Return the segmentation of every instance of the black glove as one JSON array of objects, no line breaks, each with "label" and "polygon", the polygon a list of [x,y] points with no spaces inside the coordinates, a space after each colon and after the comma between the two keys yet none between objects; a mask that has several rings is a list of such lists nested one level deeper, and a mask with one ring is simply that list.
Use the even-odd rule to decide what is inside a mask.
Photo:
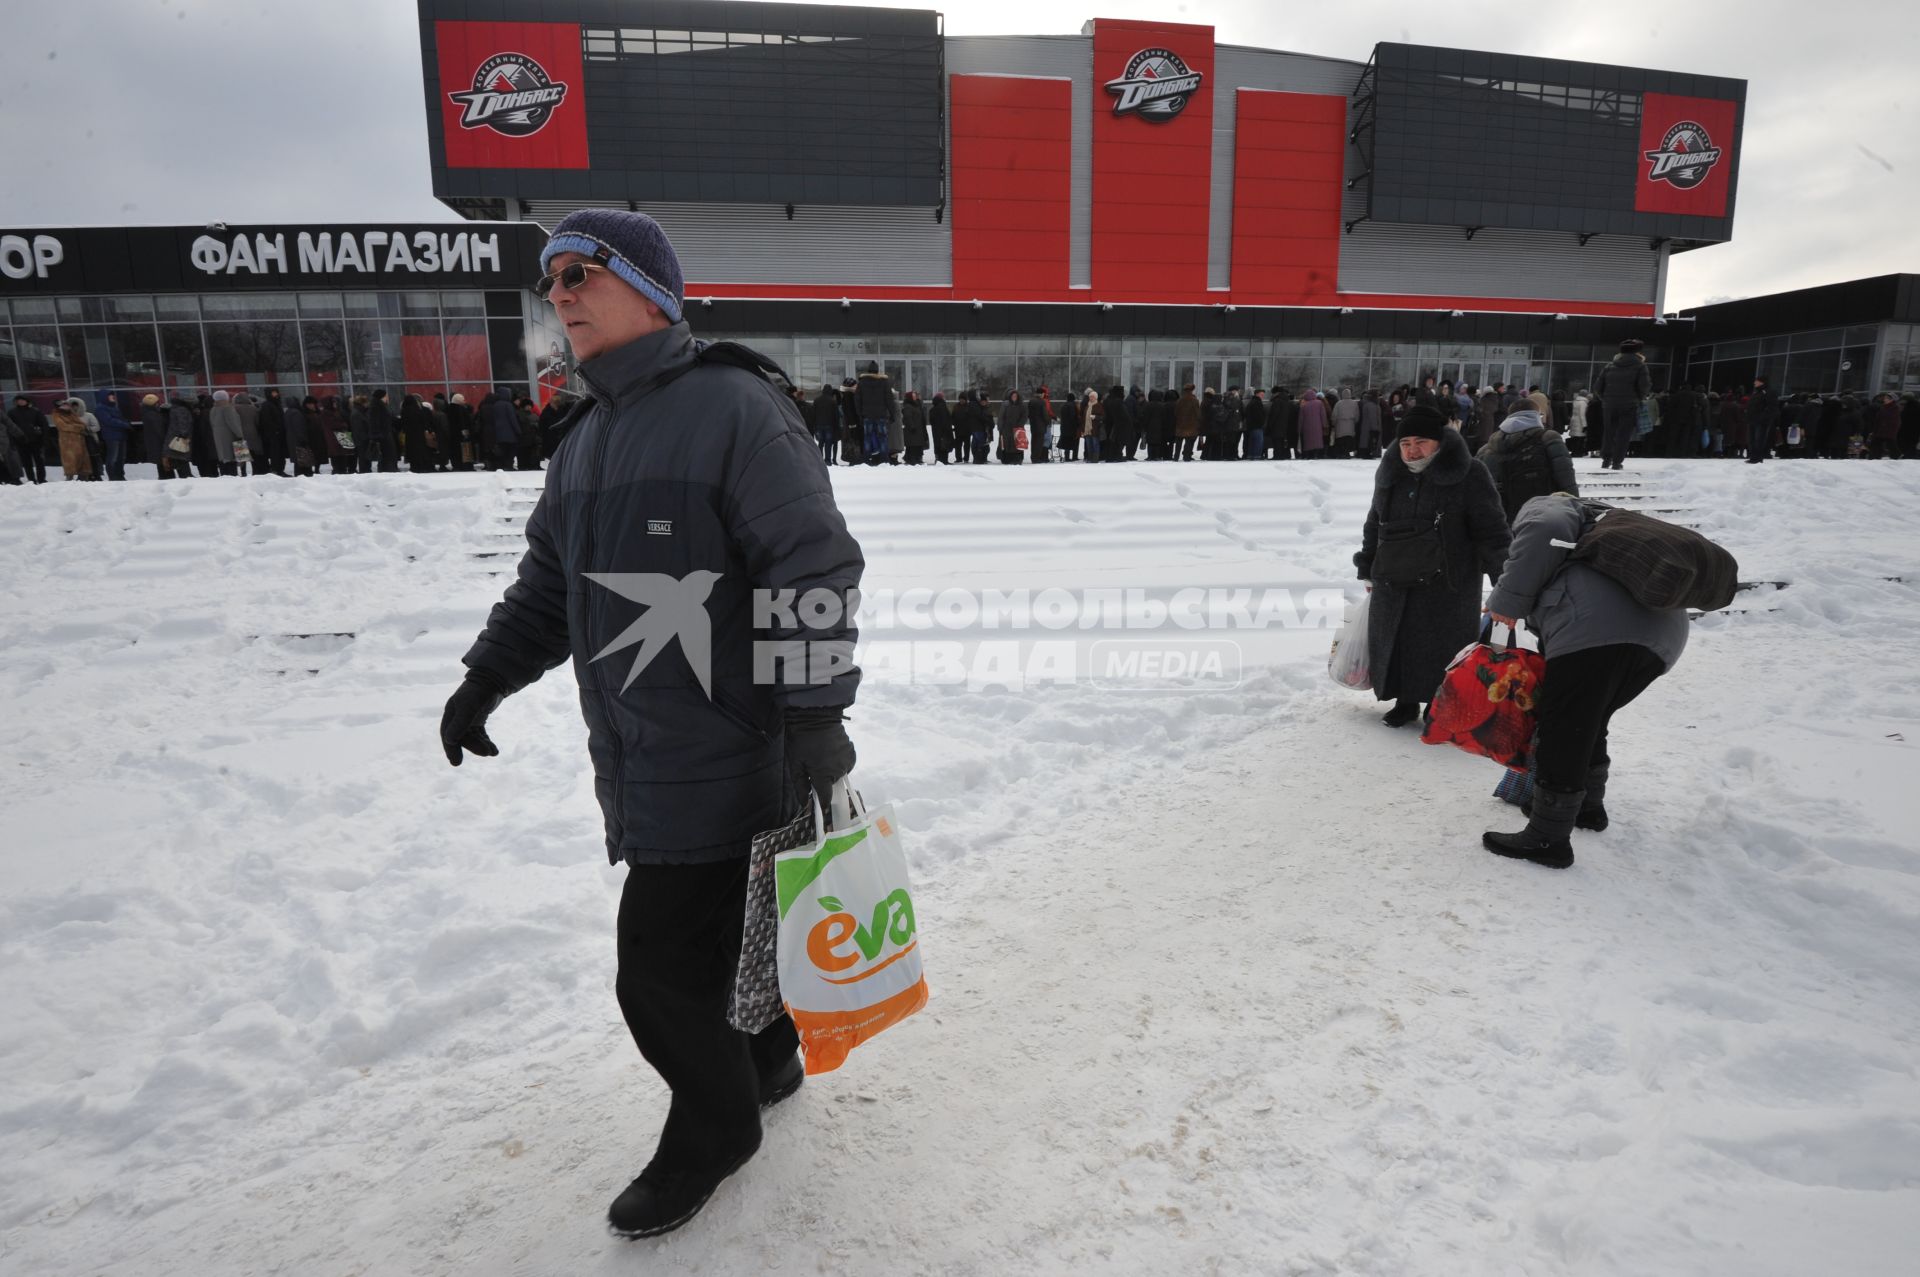
[{"label": "black glove", "polygon": [[824,806],[828,801],[833,785],[848,775],[856,763],[856,751],[845,729],[842,707],[802,707],[787,709],[785,717],[785,748],[790,767],[810,784]]},{"label": "black glove", "polygon": [[485,731],[486,719],[503,701],[503,693],[490,679],[471,671],[446,704],[440,728],[441,739],[450,765],[461,766],[463,748],[479,756],[495,756],[500,752]]}]

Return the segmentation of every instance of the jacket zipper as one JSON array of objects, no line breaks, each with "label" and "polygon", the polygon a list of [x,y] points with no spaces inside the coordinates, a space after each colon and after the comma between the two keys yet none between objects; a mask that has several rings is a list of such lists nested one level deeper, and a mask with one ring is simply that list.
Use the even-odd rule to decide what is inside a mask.
[{"label": "jacket zipper", "polygon": [[[602,418],[590,462],[590,483],[588,495],[585,562],[587,570],[595,570],[594,555],[597,548],[597,504],[603,481],[604,451],[612,420],[611,408]],[[624,741],[614,697],[607,689],[603,680],[600,690],[603,706],[614,740],[616,755],[613,777],[616,811],[623,842],[625,833]],[[589,594],[589,622],[594,609],[594,596]]]},{"label": "jacket zipper", "polygon": [[716,689],[711,702],[719,713],[746,732],[767,741],[771,740],[770,734],[753,722],[747,714],[733,705]]}]

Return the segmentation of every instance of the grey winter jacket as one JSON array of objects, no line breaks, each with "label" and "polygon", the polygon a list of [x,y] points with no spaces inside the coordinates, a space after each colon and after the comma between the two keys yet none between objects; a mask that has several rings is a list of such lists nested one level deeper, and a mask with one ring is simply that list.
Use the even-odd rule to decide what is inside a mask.
[{"label": "grey winter jacket", "polygon": [[1548,659],[1604,645],[1633,644],[1651,649],[1671,670],[1687,644],[1690,626],[1686,609],[1651,610],[1638,603],[1623,585],[1584,563],[1569,560],[1567,556],[1591,522],[1588,508],[1575,497],[1555,494],[1529,500],[1514,522],[1508,558],[1486,605],[1490,613],[1526,619]]},{"label": "grey winter jacket", "polygon": [[234,463],[234,443],[246,442],[240,418],[232,401],[215,402],[209,414],[212,439],[218,459],[222,464]]},{"label": "grey winter jacket", "polygon": [[[684,321],[582,363],[579,371],[591,392],[561,422],[567,431],[546,472],[544,492],[527,523],[528,547],[517,574],[463,662],[511,692],[572,656],[610,860],[639,864],[707,863],[745,855],[753,835],[789,820],[794,796],[785,777],[784,721],[787,708],[849,706],[860,678],[850,659],[856,630],[850,609],[823,616],[798,605],[819,589],[841,600],[860,583],[864,559],[836,506],[828,471],[793,402],[756,372],[702,358]],[[804,645],[824,681],[788,683],[785,660],[767,678],[764,643]],[[665,600],[694,601],[709,633],[685,625],[650,636],[646,621]],[[709,695],[683,644],[711,654]],[[754,591],[777,591],[771,623],[755,614]]]},{"label": "grey winter jacket", "polygon": [[259,408],[252,396],[246,393],[234,394],[232,405],[245,441],[256,465],[264,460],[264,451],[258,425]]}]

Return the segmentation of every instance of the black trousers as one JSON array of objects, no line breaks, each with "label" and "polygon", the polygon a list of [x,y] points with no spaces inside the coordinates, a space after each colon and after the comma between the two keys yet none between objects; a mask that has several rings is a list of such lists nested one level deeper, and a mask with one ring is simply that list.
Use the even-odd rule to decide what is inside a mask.
[{"label": "black trousers", "polygon": [[1667,667],[1648,647],[1620,643],[1547,658],[1539,699],[1536,750],[1536,784],[1561,791],[1584,791],[1588,768],[1610,762],[1607,746],[1608,728],[1612,715],[1639,696]]},{"label": "black trousers", "polygon": [[744,857],[715,864],[629,867],[617,923],[618,970],[615,993],[639,1052],[668,1085],[673,1097],[655,1156],[666,1166],[711,1170],[736,1159],[758,1143],[760,1078],[779,1070],[799,1048],[796,1029],[785,1014],[757,1035],[744,1034],[730,1026],[725,1011],[741,948],[748,862]]},{"label": "black trousers", "polygon": [[1638,426],[1638,404],[1628,401],[1603,401],[1604,425],[1602,456],[1604,465],[1614,465],[1624,461],[1634,434]]}]

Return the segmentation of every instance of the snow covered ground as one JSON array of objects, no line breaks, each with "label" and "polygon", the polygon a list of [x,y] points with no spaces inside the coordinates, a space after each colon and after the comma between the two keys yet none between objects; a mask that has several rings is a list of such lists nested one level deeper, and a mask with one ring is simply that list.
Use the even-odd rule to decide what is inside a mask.
[{"label": "snow covered ground", "polygon": [[[609,1239],[604,1206],[647,1159],[665,1099],[628,1040],[611,993],[613,911],[624,871],[606,866],[570,673],[559,669],[494,716],[501,757],[447,768],[434,729],[464,651],[515,560],[531,475],[76,485],[0,490],[0,841],[0,1270],[8,1274],[851,1273],[1912,1274],[1920,1240],[1920,538],[1920,465],[1633,463],[1611,494],[1707,528],[1763,586],[1698,625],[1684,662],[1616,723],[1612,830],[1576,836],[1575,868],[1549,872],[1481,852],[1480,830],[1514,823],[1490,764],[1382,727],[1375,702],[1327,680],[1325,628],[1225,631],[1245,669],[1187,689],[874,676],[853,715],[862,790],[896,806],[911,846],[932,1004],[772,1113],[764,1153],[688,1229],[654,1244]],[[1348,588],[1371,466],[1265,464],[836,471],[844,509],[868,550],[870,589],[1286,587]]]}]

